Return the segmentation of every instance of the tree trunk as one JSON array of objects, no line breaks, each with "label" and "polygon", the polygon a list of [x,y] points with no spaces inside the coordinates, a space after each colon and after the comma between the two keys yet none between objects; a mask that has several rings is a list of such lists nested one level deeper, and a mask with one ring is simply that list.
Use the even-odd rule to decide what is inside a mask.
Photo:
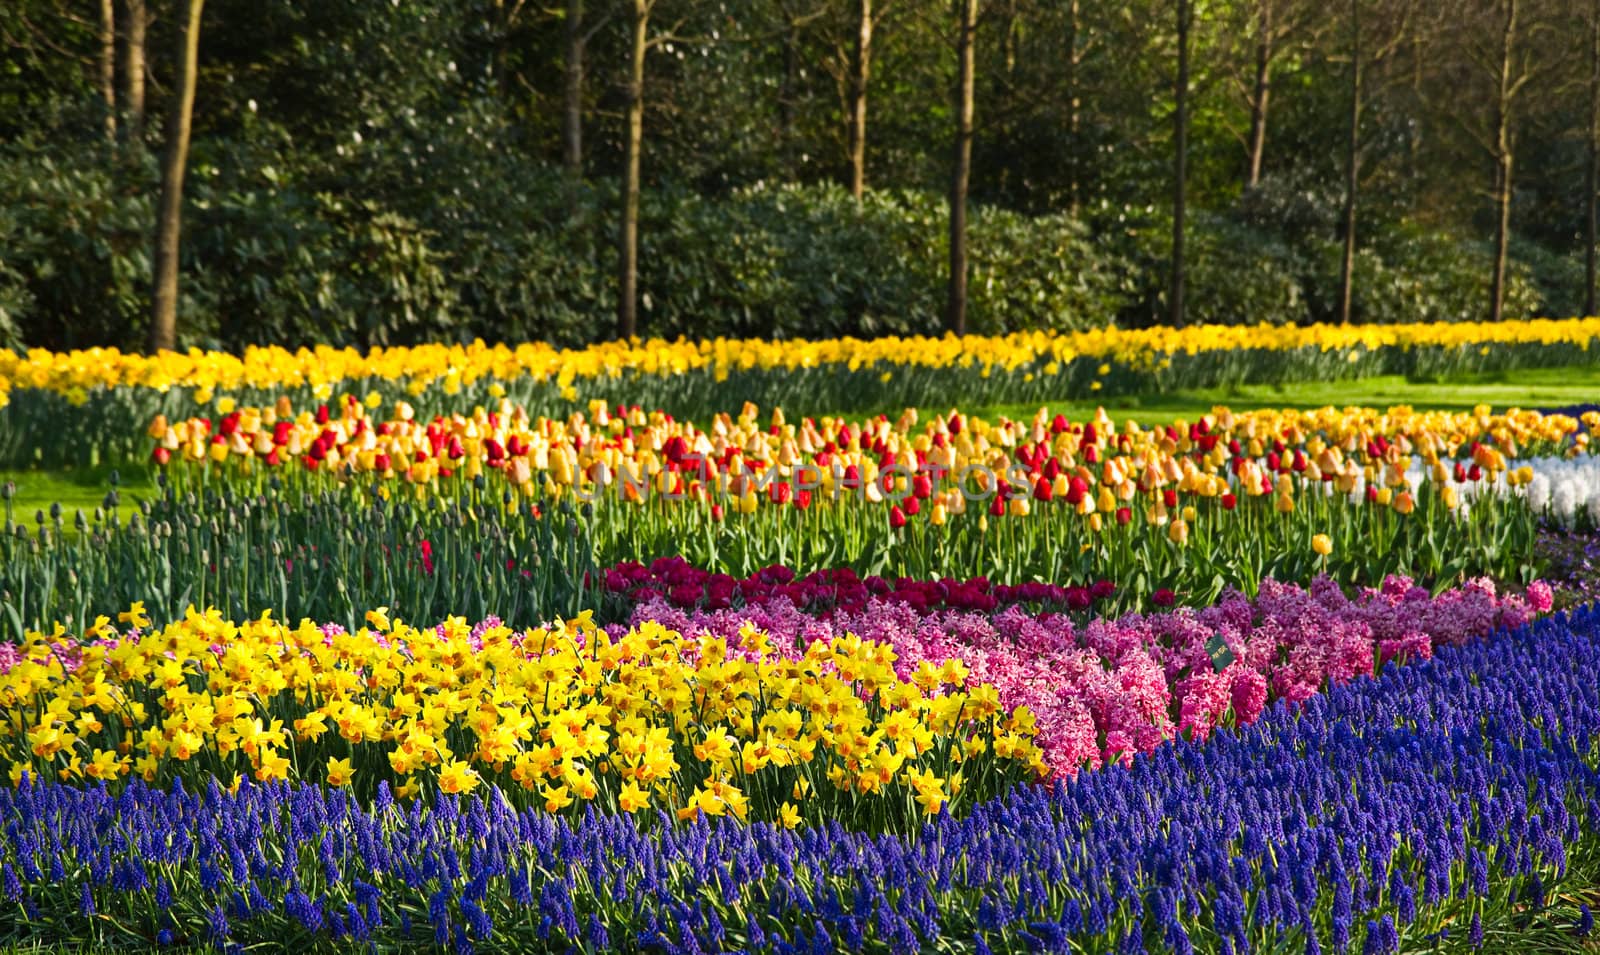
[{"label": "tree trunk", "polygon": [[1495,187],[1496,221],[1493,272],[1491,281],[1489,321],[1498,322],[1502,319],[1506,267],[1507,263],[1512,192],[1513,152],[1510,128],[1511,99],[1514,94],[1511,72],[1517,25],[1517,0],[1506,0],[1504,25],[1502,29],[1499,89],[1494,108],[1495,136]]},{"label": "tree trunk", "polygon": [[1600,224],[1600,211],[1596,208],[1600,200],[1600,0],[1592,0],[1590,9],[1589,68],[1589,124],[1587,150],[1586,201],[1585,295],[1584,316],[1594,316],[1596,312],[1597,245],[1600,241],[1596,226]]},{"label": "tree trunk", "polygon": [[858,0],[858,27],[849,88],[849,114],[848,141],[851,195],[859,202],[864,194],[866,174],[865,163],[866,147],[867,98],[871,64],[873,24],[872,0]]},{"label": "tree trunk", "polygon": [[115,142],[117,129],[115,76],[116,56],[116,36],[114,0],[100,0],[100,50],[99,71],[100,89],[105,108],[104,127],[108,141]]},{"label": "tree trunk", "polygon": [[1273,55],[1272,40],[1272,0],[1257,0],[1257,23],[1258,33],[1255,51],[1255,70],[1250,105],[1251,111],[1245,188],[1254,189],[1259,183],[1265,142],[1270,92],[1270,74]]},{"label": "tree trunk", "polygon": [[1184,252],[1187,158],[1189,58],[1189,36],[1192,13],[1190,0],[1177,0],[1177,50],[1178,60],[1175,87],[1174,136],[1174,199],[1171,268],[1169,291],[1169,319],[1172,325],[1181,327],[1184,323]]},{"label": "tree trunk", "polygon": [[974,35],[976,28],[978,0],[959,0],[959,21],[957,39],[958,81],[955,99],[956,126],[955,151],[950,195],[949,274],[947,309],[948,328],[958,335],[966,334],[967,283],[966,210],[970,173],[973,130],[975,67]]},{"label": "tree trunk", "polygon": [[631,20],[631,46],[629,78],[626,91],[626,128],[624,144],[624,173],[619,250],[618,338],[628,340],[637,334],[638,221],[640,194],[640,154],[642,145],[643,90],[648,24],[652,0],[633,0]]},{"label": "tree trunk", "polygon": [[1497,322],[1502,321],[1508,252],[1512,185],[1512,169],[1513,155],[1506,151],[1497,162],[1496,189],[1496,226],[1489,321]]},{"label": "tree trunk", "polygon": [[1356,245],[1357,201],[1359,185],[1359,156],[1362,85],[1361,69],[1362,61],[1359,7],[1360,0],[1350,0],[1351,55],[1348,123],[1346,149],[1346,177],[1343,215],[1344,229],[1340,287],[1339,319],[1341,323],[1349,323],[1352,319],[1353,279]]},{"label": "tree trunk", "polygon": [[1067,117],[1066,122],[1069,144],[1067,160],[1068,198],[1070,213],[1076,218],[1081,208],[1081,185],[1079,169],[1079,152],[1081,145],[1078,141],[1080,125],[1080,99],[1078,85],[1078,71],[1080,63],[1080,55],[1078,38],[1080,11],[1080,0],[1068,0],[1067,7],[1066,53],[1065,72]]},{"label": "tree trunk", "polygon": [[184,182],[191,131],[192,114],[197,82],[197,63],[203,0],[187,0],[186,18],[179,38],[180,46],[166,139],[156,231],[153,267],[154,281],[149,347],[152,352],[175,348],[181,220]]},{"label": "tree trunk", "polygon": [[567,0],[566,8],[565,57],[565,70],[563,96],[563,167],[566,177],[569,219],[576,219],[579,211],[579,192],[583,178],[583,100],[585,80],[584,0]]},{"label": "tree trunk", "polygon": [[148,22],[145,0],[124,0],[123,68],[124,106],[127,118],[127,134],[129,142],[136,144],[142,142],[145,114],[146,38]]}]

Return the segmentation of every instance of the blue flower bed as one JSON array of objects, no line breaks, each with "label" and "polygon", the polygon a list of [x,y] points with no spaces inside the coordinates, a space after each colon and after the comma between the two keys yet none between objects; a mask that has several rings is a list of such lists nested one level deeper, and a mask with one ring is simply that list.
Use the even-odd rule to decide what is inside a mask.
[{"label": "blue flower bed", "polygon": [[[912,838],[853,835],[838,827],[791,832],[725,820],[688,824],[591,816],[574,827],[537,812],[515,813],[495,796],[362,808],[342,792],[309,786],[243,784],[237,793],[152,790],[136,782],[120,793],[47,783],[0,791],[0,937],[107,945],[148,944],[343,948],[355,942],[478,950],[850,951],[985,950],[1394,952],[1403,948],[1479,945],[1485,926],[1545,906],[1559,879],[1600,859],[1600,613],[1583,609],[1331,691],[1293,709],[1281,704],[1245,731],[1162,748],[1128,768],[1085,773],[1073,784],[1019,791],[958,821],[943,817]],[[1585,908],[1571,929],[1585,933],[1593,923]]]}]

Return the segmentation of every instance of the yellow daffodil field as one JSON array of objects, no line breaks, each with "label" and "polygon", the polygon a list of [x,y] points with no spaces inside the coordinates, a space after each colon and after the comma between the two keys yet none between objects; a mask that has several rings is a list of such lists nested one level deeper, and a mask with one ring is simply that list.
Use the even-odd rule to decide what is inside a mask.
[{"label": "yellow daffodil field", "polygon": [[[0,506],[0,943],[104,948],[524,951],[1470,951],[1514,931],[1587,932],[1600,878],[1600,616],[1591,607],[1600,559],[1600,407],[1211,407],[1133,417],[1067,404],[1238,385],[1587,368],[1600,319],[1375,327],[1206,327],[858,341],[637,341],[567,351],[540,344],[222,353],[0,352]],[[39,468],[103,470],[98,507],[34,506],[18,491]]]}]

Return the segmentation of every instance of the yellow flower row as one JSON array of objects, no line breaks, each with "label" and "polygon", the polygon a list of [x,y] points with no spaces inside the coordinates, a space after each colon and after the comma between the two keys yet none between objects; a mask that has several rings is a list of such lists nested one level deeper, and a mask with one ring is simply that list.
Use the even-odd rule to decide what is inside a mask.
[{"label": "yellow flower row", "polygon": [[562,349],[540,343],[506,346],[436,344],[360,351],[325,347],[292,351],[277,347],[249,348],[243,356],[195,350],[146,356],[99,348],[59,353],[36,349],[20,355],[0,350],[0,405],[11,390],[45,389],[79,397],[100,387],[195,388],[203,392],[306,385],[328,388],[357,379],[403,380],[419,390],[437,382],[447,390],[484,379],[550,381],[568,390],[588,380],[707,372],[720,381],[736,371],[824,368],[966,368],[985,374],[1027,366],[1049,376],[1074,359],[1108,360],[1139,369],[1156,368],[1167,355],[1246,350],[1286,351],[1312,348],[1329,351],[1565,344],[1585,350],[1600,336],[1600,318],[1489,323],[1427,323],[1375,326],[1197,326],[1184,328],[1106,329],[1072,333],[1020,332],[1004,336],[848,338],[815,341],[703,340],[608,342],[577,349]]},{"label": "yellow flower row", "polygon": [[[898,679],[891,647],[851,638],[786,654],[749,629],[733,649],[716,637],[691,638],[648,623],[614,639],[586,616],[522,634],[499,625],[472,630],[458,617],[432,628],[411,628],[375,610],[359,633],[262,618],[238,624],[191,609],[182,621],[119,641],[108,619],[98,619],[86,647],[63,654],[63,633],[30,636],[15,664],[0,677],[0,752],[10,760],[10,775],[117,780],[134,773],[152,782],[210,774],[225,780],[294,778],[373,792],[381,780],[409,798],[431,780],[444,792],[465,792],[488,780],[553,813],[592,804],[613,811],[665,810],[683,818],[724,813],[791,825],[851,810],[917,805],[923,813],[992,794],[993,781],[1040,777],[1045,771],[1028,711],[1002,712],[994,686],[965,686],[966,669],[957,661]],[[150,624],[137,606],[121,618],[134,626]]]}]

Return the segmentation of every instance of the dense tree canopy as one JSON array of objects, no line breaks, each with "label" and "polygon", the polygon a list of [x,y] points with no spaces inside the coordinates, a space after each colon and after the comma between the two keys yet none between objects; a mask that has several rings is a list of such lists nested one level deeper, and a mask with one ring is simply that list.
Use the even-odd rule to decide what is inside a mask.
[{"label": "dense tree canopy", "polygon": [[[254,341],[383,343],[440,338],[592,340],[618,333],[790,335],[938,331],[955,318],[951,266],[962,271],[961,320],[970,331],[1183,321],[1443,320],[1578,311],[1591,304],[1595,150],[1600,136],[1600,0],[1340,0],[1116,0],[545,0],[209,0],[200,10],[192,128],[182,170],[177,343],[237,346]],[[0,10],[0,344],[140,346],[150,334],[164,183],[169,187],[190,0],[17,0]],[[638,193],[633,282],[628,282],[626,197]],[[1186,15],[1187,81],[1178,85],[1179,28]],[[1184,282],[1173,282],[1174,237],[1184,238]],[[961,148],[963,102],[972,103],[969,158]],[[961,70],[962,36],[972,37],[971,71]],[[959,231],[949,216],[971,202]]]}]

